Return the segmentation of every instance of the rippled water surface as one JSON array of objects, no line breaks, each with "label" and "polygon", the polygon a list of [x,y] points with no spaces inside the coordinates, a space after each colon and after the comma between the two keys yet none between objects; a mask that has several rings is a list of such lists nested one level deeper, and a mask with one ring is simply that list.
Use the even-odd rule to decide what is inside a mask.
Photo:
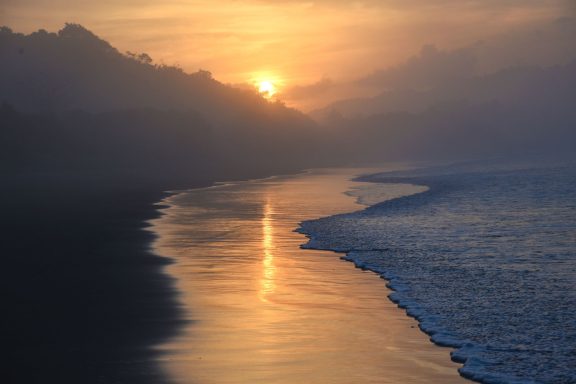
[{"label": "rippled water surface", "polygon": [[[467,166],[439,168],[409,172],[381,174],[364,180],[394,183],[408,182],[431,187],[427,192],[378,204],[360,212],[305,222],[302,230],[313,237],[307,247],[347,251],[347,258],[358,265],[380,273],[388,279],[395,290],[391,297],[421,321],[421,325],[438,343],[459,347],[453,356],[466,364],[460,371],[468,377],[490,383],[576,383],[576,168],[572,165],[505,166],[493,164],[489,166]],[[364,188],[365,199],[370,199],[370,188]]]}]

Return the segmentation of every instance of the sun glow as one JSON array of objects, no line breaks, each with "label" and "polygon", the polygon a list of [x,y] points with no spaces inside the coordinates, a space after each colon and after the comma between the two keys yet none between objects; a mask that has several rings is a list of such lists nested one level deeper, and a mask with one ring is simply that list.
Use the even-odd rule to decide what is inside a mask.
[{"label": "sun glow", "polygon": [[273,82],[272,81],[264,80],[265,81],[260,81],[258,84],[258,90],[261,95],[262,95],[266,98],[271,98],[277,93],[277,89]]}]

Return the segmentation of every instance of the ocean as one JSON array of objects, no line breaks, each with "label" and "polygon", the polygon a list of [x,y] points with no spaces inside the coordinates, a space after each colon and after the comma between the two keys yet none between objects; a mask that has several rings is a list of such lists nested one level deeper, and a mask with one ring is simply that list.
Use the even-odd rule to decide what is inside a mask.
[{"label": "ocean", "polygon": [[[394,291],[389,297],[420,322],[420,327],[437,344],[456,348],[452,354],[452,360],[464,363],[459,372],[465,377],[485,383],[576,383],[576,167],[573,163],[492,161],[419,168],[409,171],[382,173],[358,178],[373,183],[374,187],[363,187],[352,192],[360,201],[372,205],[363,210],[303,222],[299,230],[311,238],[304,248],[326,249],[345,253],[344,258],[363,268],[380,274]],[[422,185],[422,192],[377,204],[378,195],[387,184],[404,184]]]}]

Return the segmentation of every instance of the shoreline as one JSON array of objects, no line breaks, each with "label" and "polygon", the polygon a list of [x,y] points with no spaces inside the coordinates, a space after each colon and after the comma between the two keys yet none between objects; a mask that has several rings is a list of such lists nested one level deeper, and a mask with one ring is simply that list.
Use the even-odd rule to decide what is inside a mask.
[{"label": "shoreline", "polygon": [[[169,189],[210,187],[214,182],[205,178],[193,177],[186,181],[166,179],[153,181],[119,174],[64,172],[40,172],[24,174],[3,174],[6,186],[0,192],[3,217],[0,227],[3,238],[0,247],[5,273],[0,283],[7,312],[0,320],[0,337],[7,350],[5,359],[7,380],[15,382],[40,382],[53,379],[63,384],[115,382],[124,381],[141,384],[157,384],[170,382],[159,366],[157,346],[177,334],[182,323],[177,293],[172,277],[163,272],[172,260],[155,254],[151,249],[156,237],[149,229],[149,222],[161,216],[158,203],[170,195]],[[246,172],[242,177],[258,177],[262,172]]]},{"label": "shoreline", "polygon": [[[417,322],[419,330],[429,337],[429,341],[439,348],[449,348],[451,361],[462,365],[458,370],[459,375],[466,380],[482,383],[484,381],[463,369],[467,359],[459,350],[466,345],[464,341],[456,340],[440,332],[431,325],[425,325],[426,321],[416,303],[402,300],[397,294],[403,290],[403,283],[395,282],[396,276],[376,266],[361,262],[349,255],[354,250],[335,247],[331,248],[316,244],[320,240],[304,227],[306,223],[302,223],[296,230],[307,238],[307,243],[301,245],[303,249],[326,251],[340,254],[339,259],[352,264],[355,269],[372,273],[386,282],[386,286],[390,291],[387,297],[398,309]],[[362,175],[351,179],[356,182],[364,182],[384,185],[402,183],[423,187],[426,189],[415,193],[370,204],[358,200],[358,204],[363,205],[364,209],[358,211],[368,210],[377,206],[397,204],[408,199],[419,198],[425,195],[436,193],[441,188],[428,180],[418,177],[382,176],[382,172]],[[323,218],[318,218],[309,221],[315,221]],[[353,212],[347,212],[342,215],[345,215]]]},{"label": "shoreline", "polygon": [[[458,372],[462,378],[472,381],[482,383],[482,380],[462,369],[468,359],[458,352],[464,345],[465,341],[454,340],[440,333],[430,325],[425,325],[426,320],[422,315],[417,303],[407,302],[397,297],[397,293],[402,290],[402,283],[395,283],[396,279],[394,275],[369,264],[360,262],[349,255],[353,251],[348,249],[334,248],[329,248],[314,244],[318,239],[303,227],[301,222],[296,232],[303,234],[307,238],[307,242],[301,245],[301,249],[324,251],[340,254],[339,259],[352,264],[355,269],[372,273],[386,282],[386,287],[391,291],[386,297],[409,317],[417,321],[419,330],[429,337],[429,341],[438,347],[451,349],[450,358],[454,363],[462,364],[462,367],[458,368]],[[346,192],[352,197],[357,198],[357,203],[365,208],[358,211],[366,210],[381,204],[394,204],[393,200],[404,199],[409,199],[417,195],[429,194],[436,192],[435,186],[424,182],[418,178],[404,178],[391,176],[382,178],[378,178],[379,173],[362,175],[352,179],[352,181],[373,183],[381,185],[402,183],[425,188],[424,190],[415,193],[377,202],[366,203],[352,193]],[[346,212],[335,215],[346,214],[353,212]],[[322,219],[318,218],[310,221]]]},{"label": "shoreline", "polygon": [[[205,253],[210,253],[208,248],[203,247],[201,261],[196,262],[191,259],[186,259],[185,265],[182,265],[183,259],[187,255],[177,248],[171,248],[165,244],[161,245],[157,243],[155,248],[155,252],[172,258],[180,261],[181,265],[177,262],[166,267],[167,273],[174,277],[177,283],[184,310],[189,312],[184,332],[166,345],[160,348],[164,353],[165,357],[163,359],[167,364],[165,368],[168,372],[172,372],[172,376],[176,383],[183,382],[195,378],[210,377],[211,381],[220,382],[214,379],[214,375],[221,378],[221,382],[226,382],[225,375],[222,371],[233,370],[234,359],[238,359],[238,356],[229,354],[226,350],[211,344],[210,339],[213,337],[210,335],[218,330],[225,330],[224,335],[221,335],[223,340],[226,340],[225,336],[234,333],[228,329],[235,326],[226,322],[224,314],[222,305],[228,306],[233,305],[226,301],[216,304],[221,299],[214,299],[214,296],[223,295],[224,298],[231,294],[229,291],[236,281],[235,273],[232,271],[227,271],[226,279],[228,288],[224,292],[228,292],[226,295],[218,293],[220,288],[216,285],[213,281],[207,281],[208,285],[204,286],[202,282],[181,281],[190,272],[186,272],[186,268],[196,271],[199,271],[194,273],[199,273],[204,270],[206,263],[212,259],[207,259]],[[423,370],[429,369],[428,373],[434,377],[442,377],[439,382],[462,382],[466,382],[465,379],[458,375],[456,370],[457,366],[451,361],[446,350],[433,344],[427,339],[425,334],[418,329],[416,321],[406,316],[405,311],[398,308],[387,298],[387,294],[378,293],[375,298],[372,290],[377,289],[379,293],[381,288],[386,293],[390,293],[389,287],[387,289],[383,283],[380,289],[371,281],[364,276],[359,275],[354,272],[350,273],[349,265],[343,263],[339,258],[335,258],[330,255],[325,254],[333,252],[329,251],[316,252],[308,250],[302,250],[303,254],[297,258],[306,257],[307,263],[311,261],[315,269],[320,273],[324,270],[330,270],[332,275],[338,270],[338,276],[342,276],[342,278],[348,278],[352,275],[352,279],[363,287],[359,289],[356,283],[349,286],[350,290],[355,285],[356,292],[347,292],[346,295],[355,294],[362,292],[361,296],[370,297],[370,302],[374,302],[380,308],[387,307],[388,319],[392,322],[389,324],[396,324],[395,327],[399,324],[405,324],[398,327],[404,330],[400,333],[403,335],[402,340],[398,340],[396,335],[391,339],[395,340],[396,346],[391,348],[401,348],[398,350],[406,352],[397,352],[391,355],[385,355],[388,357],[383,361],[388,361],[388,364],[395,365],[390,363],[390,359],[403,366],[403,369],[397,369],[392,375],[403,374],[410,378],[405,382],[411,382],[415,383],[422,382],[436,382],[434,381],[429,381],[430,375],[420,381],[413,376],[422,377]],[[269,295],[273,298],[278,295],[283,299],[274,299],[266,300],[265,304],[259,309],[254,308],[245,314],[248,315],[253,312],[263,311],[271,315],[278,316],[278,310],[282,311],[283,306],[288,305],[286,308],[292,308],[291,311],[303,304],[291,301],[297,296],[289,291],[284,292],[282,286],[275,281],[266,281],[266,273],[268,277],[280,274],[280,268],[275,268],[267,272],[264,270],[263,280],[258,281],[258,278],[254,277],[257,285],[266,284],[270,287],[274,286],[273,290],[267,293],[263,293],[266,289],[258,294],[256,286],[254,293],[256,296]],[[174,239],[168,241],[168,243],[185,241],[186,247],[194,247],[192,240],[185,240],[182,234],[174,236],[175,233],[179,233],[183,230],[180,224],[174,221],[176,213],[170,212],[175,210],[180,211],[183,209],[172,201],[171,207],[165,209],[163,214],[160,219],[152,221],[156,227],[164,225],[164,232],[161,231],[156,240],[161,242],[171,237]],[[382,337],[382,335],[376,336],[379,332],[386,334],[385,339],[390,340],[394,332],[391,334],[389,330],[375,330],[376,326],[372,324],[372,320],[365,319],[371,319],[372,315],[364,318],[362,327],[366,326],[366,322],[371,323],[370,327],[376,331],[374,338]],[[309,303],[305,305],[309,312],[314,307],[330,306],[329,301],[333,299],[329,297],[327,303],[321,300],[314,304]],[[299,347],[290,344],[285,346],[281,349],[283,354],[297,353]],[[253,347],[252,350],[247,350],[243,347],[236,345],[232,350],[239,348],[244,351],[244,355],[249,355],[259,348],[252,339],[248,344],[252,343]],[[321,369],[318,367],[310,367],[311,363],[301,363],[302,366],[294,366],[295,370],[310,369],[317,373],[316,369]],[[268,182],[281,180],[284,178],[290,179],[290,177],[296,179],[305,177],[305,173],[298,176],[280,176],[268,180]],[[282,263],[282,268],[288,270],[289,265],[284,262],[284,256],[274,254],[277,263]],[[295,331],[288,331],[287,336],[293,332],[298,335],[306,331],[306,327],[301,324]],[[272,376],[266,377],[273,382],[289,382],[289,380],[282,381],[276,377],[277,372],[268,374]],[[251,295],[252,288],[247,289],[245,281],[233,291],[246,290]],[[294,235],[300,237],[299,244],[306,240],[303,235],[298,234],[294,231],[296,227],[290,227],[290,232]],[[253,180],[249,182],[236,183],[236,187],[239,184],[255,184],[262,183],[266,184],[266,180]],[[275,215],[280,215],[284,216],[287,213],[279,208],[271,208]],[[234,303],[251,300],[245,296],[240,296],[234,299]],[[274,236],[278,236],[283,238],[288,235],[275,229],[270,230],[274,232]],[[245,311],[235,304],[230,308],[239,313],[246,313],[237,311]],[[183,192],[180,200],[185,197],[187,193],[203,193],[197,190],[195,191]],[[290,323],[297,324],[299,320],[294,319],[290,320],[286,319],[285,323],[290,324]],[[281,253],[279,250],[282,246],[278,245],[273,245],[274,252]],[[163,204],[170,203],[164,200],[179,200],[178,196],[163,200]],[[275,341],[266,348],[275,351]],[[242,280],[252,280],[252,277],[243,274]],[[363,364],[357,363],[356,367],[361,367],[364,372],[367,368]],[[205,297],[200,294],[204,291],[210,292],[210,296]],[[288,364],[288,360],[275,368],[281,370],[284,364]],[[204,273],[219,273],[211,269],[207,269]],[[436,356],[429,361],[435,361],[432,363],[423,363],[432,356]],[[453,367],[447,372],[444,368],[440,369],[440,366],[446,367],[449,366]],[[227,367],[226,369],[216,368],[220,363]],[[307,280],[297,284],[312,284],[311,281]],[[198,350],[198,343],[208,343]],[[268,256],[264,256],[263,267],[266,265]],[[337,377],[333,377],[331,382],[336,382],[341,379]],[[363,316],[354,316],[348,320],[357,321],[353,317],[363,318]],[[268,204],[275,199],[269,195],[268,200]],[[322,362],[325,357],[318,355],[319,362]],[[385,382],[381,377],[377,380],[372,381],[374,382]],[[314,291],[307,291],[307,295],[315,295],[319,293],[309,293]],[[203,280],[202,275],[195,275],[197,279]],[[255,325],[244,324],[245,327],[251,328]],[[276,280],[282,281],[281,276],[275,276]],[[345,331],[338,330],[339,333],[343,332],[346,333],[351,331],[349,329]],[[223,189],[230,188],[230,185],[223,185]],[[339,360],[338,354],[331,357]],[[228,260],[228,256],[221,262],[224,263]],[[354,210],[357,210],[360,206],[356,204]],[[197,292],[191,297],[189,292]],[[191,217],[185,220],[198,220]],[[352,300],[349,300],[350,304],[356,307],[356,304],[352,304]],[[242,331],[235,336],[241,337]],[[218,275],[215,275],[214,279],[219,280]],[[322,278],[310,278],[315,281]],[[332,212],[332,214],[342,213],[342,211],[337,212]],[[381,351],[382,347],[381,344],[377,349]],[[322,317],[327,315],[320,311]],[[334,346],[329,349],[336,348],[337,351],[339,347]],[[267,323],[262,324],[265,330]],[[238,265],[234,268],[244,268]],[[333,339],[338,339],[335,333]],[[400,380],[397,375],[394,380]],[[439,356],[445,354],[445,357],[441,358]],[[257,380],[258,376],[251,378]],[[311,323],[314,328],[316,323]],[[453,368],[453,373],[448,374]],[[205,199],[204,195],[199,199]],[[422,350],[426,351],[422,356]],[[353,199],[347,195],[346,198]],[[309,287],[311,289],[316,283]],[[326,274],[322,276],[326,279]],[[385,321],[382,317],[380,321]],[[214,322],[214,326],[209,325]],[[321,336],[319,340],[324,340]],[[248,357],[244,356],[240,360]],[[255,357],[255,361],[260,360]],[[414,365],[416,361],[420,363]],[[450,380],[445,378],[450,376]],[[432,366],[437,368],[430,369]],[[203,210],[208,208],[199,208]],[[254,250],[252,254],[258,251]],[[325,300],[326,296],[321,298]],[[271,342],[269,338],[267,343]],[[371,379],[367,381],[372,383]],[[288,379],[290,374],[287,373]],[[374,275],[371,271],[370,275]],[[424,368],[428,364],[428,368]],[[261,286],[260,290],[264,289]],[[351,363],[344,363],[349,365]],[[440,374],[441,371],[445,373]],[[224,268],[224,267],[224,266],[218,268]],[[291,268],[295,268],[293,265]],[[278,305],[281,305],[276,309]],[[215,324],[221,324],[218,326]],[[354,360],[356,357],[352,357]],[[415,369],[417,372],[413,372]],[[384,307],[379,306],[384,305]],[[331,330],[335,332],[336,330]],[[285,361],[281,359],[280,361]],[[404,361],[404,363],[399,362]],[[319,382],[324,382],[320,380]]]},{"label": "shoreline", "polygon": [[[565,295],[571,286],[573,259],[570,252],[574,249],[572,221],[574,207],[565,195],[573,190],[574,169],[560,164],[554,168],[537,164],[530,166],[511,164],[478,164],[448,171],[408,172],[404,178],[384,174],[363,179],[383,183],[405,182],[429,185],[430,191],[378,204],[357,212],[307,221],[302,226],[309,239],[308,248],[322,249],[345,254],[341,259],[351,262],[358,268],[380,276],[392,291],[389,298],[409,316],[418,321],[420,330],[436,345],[452,348],[451,360],[460,364],[459,373],[464,379],[484,383],[492,382],[549,381],[571,378],[572,373],[569,369],[570,355],[564,352],[553,357],[547,354],[547,350],[570,351],[572,335],[565,325],[570,313],[562,310],[573,298]],[[553,277],[556,285],[546,293],[545,305],[532,292],[547,292],[547,277]],[[546,313],[524,308],[535,309],[546,305]],[[534,196],[541,198],[541,203],[535,205]],[[557,267],[566,265],[566,270],[560,271]],[[537,368],[545,361],[545,368]]]}]

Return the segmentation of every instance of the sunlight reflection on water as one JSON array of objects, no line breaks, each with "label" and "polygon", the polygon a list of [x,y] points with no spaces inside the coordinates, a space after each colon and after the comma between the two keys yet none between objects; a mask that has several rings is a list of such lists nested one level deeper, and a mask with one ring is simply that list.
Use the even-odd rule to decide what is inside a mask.
[{"label": "sunlight reflection on water", "polygon": [[262,238],[263,258],[262,264],[263,270],[263,277],[261,280],[261,286],[259,294],[260,300],[267,302],[267,296],[272,293],[274,293],[276,287],[274,277],[275,277],[276,267],[274,264],[274,256],[273,252],[274,238],[274,230],[272,217],[273,213],[270,197],[267,197],[264,209],[264,214],[262,220],[262,232],[263,240]]},{"label": "sunlight reflection on water", "polygon": [[[462,382],[456,371],[457,365],[449,360],[448,351],[433,346],[417,328],[415,322],[389,302],[385,282],[370,273],[358,271],[330,252],[305,250],[299,248],[307,239],[294,231],[301,221],[362,208],[353,197],[343,194],[354,185],[366,185],[349,181],[352,176],[364,170],[317,170],[307,174],[223,185],[213,188],[185,192],[167,199],[170,206],[161,217],[153,222],[153,230],[158,236],[154,250],[177,261],[166,269],[174,277],[188,324],[182,328],[179,337],[159,347],[163,354],[163,365],[174,383],[275,383],[282,384],[305,383],[323,384],[376,383],[428,383],[433,376],[443,383]],[[413,192],[413,187],[406,185],[406,192]]]}]

